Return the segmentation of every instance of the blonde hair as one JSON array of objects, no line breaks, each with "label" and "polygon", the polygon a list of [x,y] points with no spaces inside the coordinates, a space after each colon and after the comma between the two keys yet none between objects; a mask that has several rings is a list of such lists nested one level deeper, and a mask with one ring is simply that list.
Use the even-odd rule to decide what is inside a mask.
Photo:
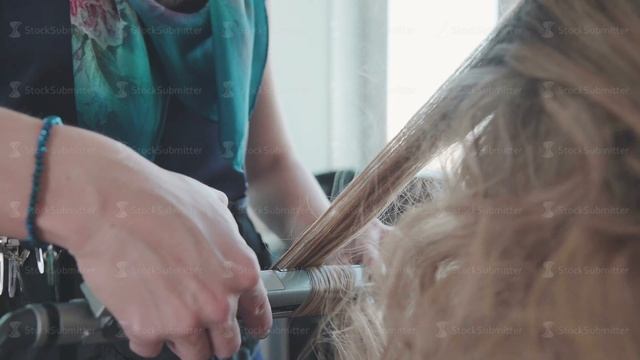
[{"label": "blonde hair", "polygon": [[640,2],[628,0],[527,0],[521,2],[486,41],[334,203],[330,209],[293,246],[275,266],[281,268],[314,266],[322,263],[357,235],[361,228],[382,211],[425,164],[455,143],[462,149],[445,170],[443,190],[431,202],[421,204],[402,216],[395,230],[382,244],[383,266],[371,270],[373,286],[353,298],[346,296],[326,327],[333,347],[331,355],[343,359],[505,359],[518,358],[617,359],[636,358],[640,352],[640,313],[638,306],[640,283],[634,263],[640,262],[640,148],[640,96],[636,96],[640,82]]}]

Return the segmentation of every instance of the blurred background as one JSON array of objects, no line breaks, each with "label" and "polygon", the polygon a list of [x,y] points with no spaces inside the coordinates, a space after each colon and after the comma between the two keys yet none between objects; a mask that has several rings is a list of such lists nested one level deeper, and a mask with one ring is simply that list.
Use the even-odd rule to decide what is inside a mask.
[{"label": "blurred background", "polygon": [[[500,17],[518,0],[270,0],[271,36],[270,53],[278,100],[297,154],[304,164],[315,174],[344,169],[360,170],[390,140],[492,30]],[[273,330],[272,335],[263,345],[266,359],[290,359],[300,344],[291,344],[300,340],[301,329],[292,329],[281,320]],[[282,249],[282,244],[262,230],[275,253]]]},{"label": "blurred background", "polygon": [[490,32],[498,21],[500,10],[504,11],[516,0],[270,0],[271,28],[270,54],[280,105],[299,156],[312,171],[319,172],[341,168],[361,168],[403,125]]}]

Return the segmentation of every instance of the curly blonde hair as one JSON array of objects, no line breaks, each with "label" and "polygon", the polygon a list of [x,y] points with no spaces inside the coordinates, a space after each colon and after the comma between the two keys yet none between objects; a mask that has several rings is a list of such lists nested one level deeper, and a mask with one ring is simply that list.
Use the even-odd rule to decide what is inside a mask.
[{"label": "curly blonde hair", "polygon": [[[383,266],[371,272],[373,285],[354,299],[347,296],[329,324],[333,356],[343,359],[632,359],[640,354],[640,280],[637,276],[640,251],[640,95],[640,2],[629,0],[527,0],[520,2],[483,45],[416,115],[407,127],[340,197],[334,206],[307,233],[281,264],[297,266],[316,265],[351,239],[363,225],[373,218],[424,164],[455,143],[462,149],[445,166],[442,189],[430,203],[423,203],[403,215],[394,232],[382,244]],[[301,249],[328,246],[319,239],[329,237],[336,240],[320,254],[304,255]]]}]

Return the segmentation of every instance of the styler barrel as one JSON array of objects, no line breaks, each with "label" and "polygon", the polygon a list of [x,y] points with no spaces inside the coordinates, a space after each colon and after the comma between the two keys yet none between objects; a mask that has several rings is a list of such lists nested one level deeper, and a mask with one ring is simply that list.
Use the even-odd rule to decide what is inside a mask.
[{"label": "styler barrel", "polygon": [[[91,344],[117,342],[126,340],[125,334],[103,304],[96,298],[87,286],[83,284],[82,289],[85,295],[85,299],[78,299],[65,303],[31,304],[17,311],[7,314],[0,319],[0,329],[5,328],[11,330],[15,325],[15,314],[27,312],[32,315],[20,317],[33,323],[25,324],[23,319],[20,326],[29,331],[12,331],[14,337],[24,335],[32,347],[37,347],[76,344]],[[289,317],[300,305],[304,304],[312,290],[309,272],[305,270],[285,271],[266,270],[261,272],[261,278],[265,286],[274,318],[280,318]],[[356,282],[356,286],[361,286],[363,282],[363,269],[358,266],[343,267],[352,273]]]}]

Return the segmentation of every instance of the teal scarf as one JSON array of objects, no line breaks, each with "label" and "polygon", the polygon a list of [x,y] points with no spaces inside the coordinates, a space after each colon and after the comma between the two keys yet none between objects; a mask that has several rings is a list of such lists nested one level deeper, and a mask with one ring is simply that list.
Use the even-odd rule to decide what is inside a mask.
[{"label": "teal scarf", "polygon": [[231,153],[230,159],[236,169],[243,171],[250,113],[255,101],[265,65],[268,39],[266,12],[263,0],[210,0],[206,6],[196,13],[186,14],[171,11],[151,0],[71,0],[71,21],[74,28],[72,39],[77,110],[79,126],[94,130],[121,141],[152,160],[161,133],[169,96],[174,96],[191,111],[205,118],[219,123],[219,146],[225,154]]}]

